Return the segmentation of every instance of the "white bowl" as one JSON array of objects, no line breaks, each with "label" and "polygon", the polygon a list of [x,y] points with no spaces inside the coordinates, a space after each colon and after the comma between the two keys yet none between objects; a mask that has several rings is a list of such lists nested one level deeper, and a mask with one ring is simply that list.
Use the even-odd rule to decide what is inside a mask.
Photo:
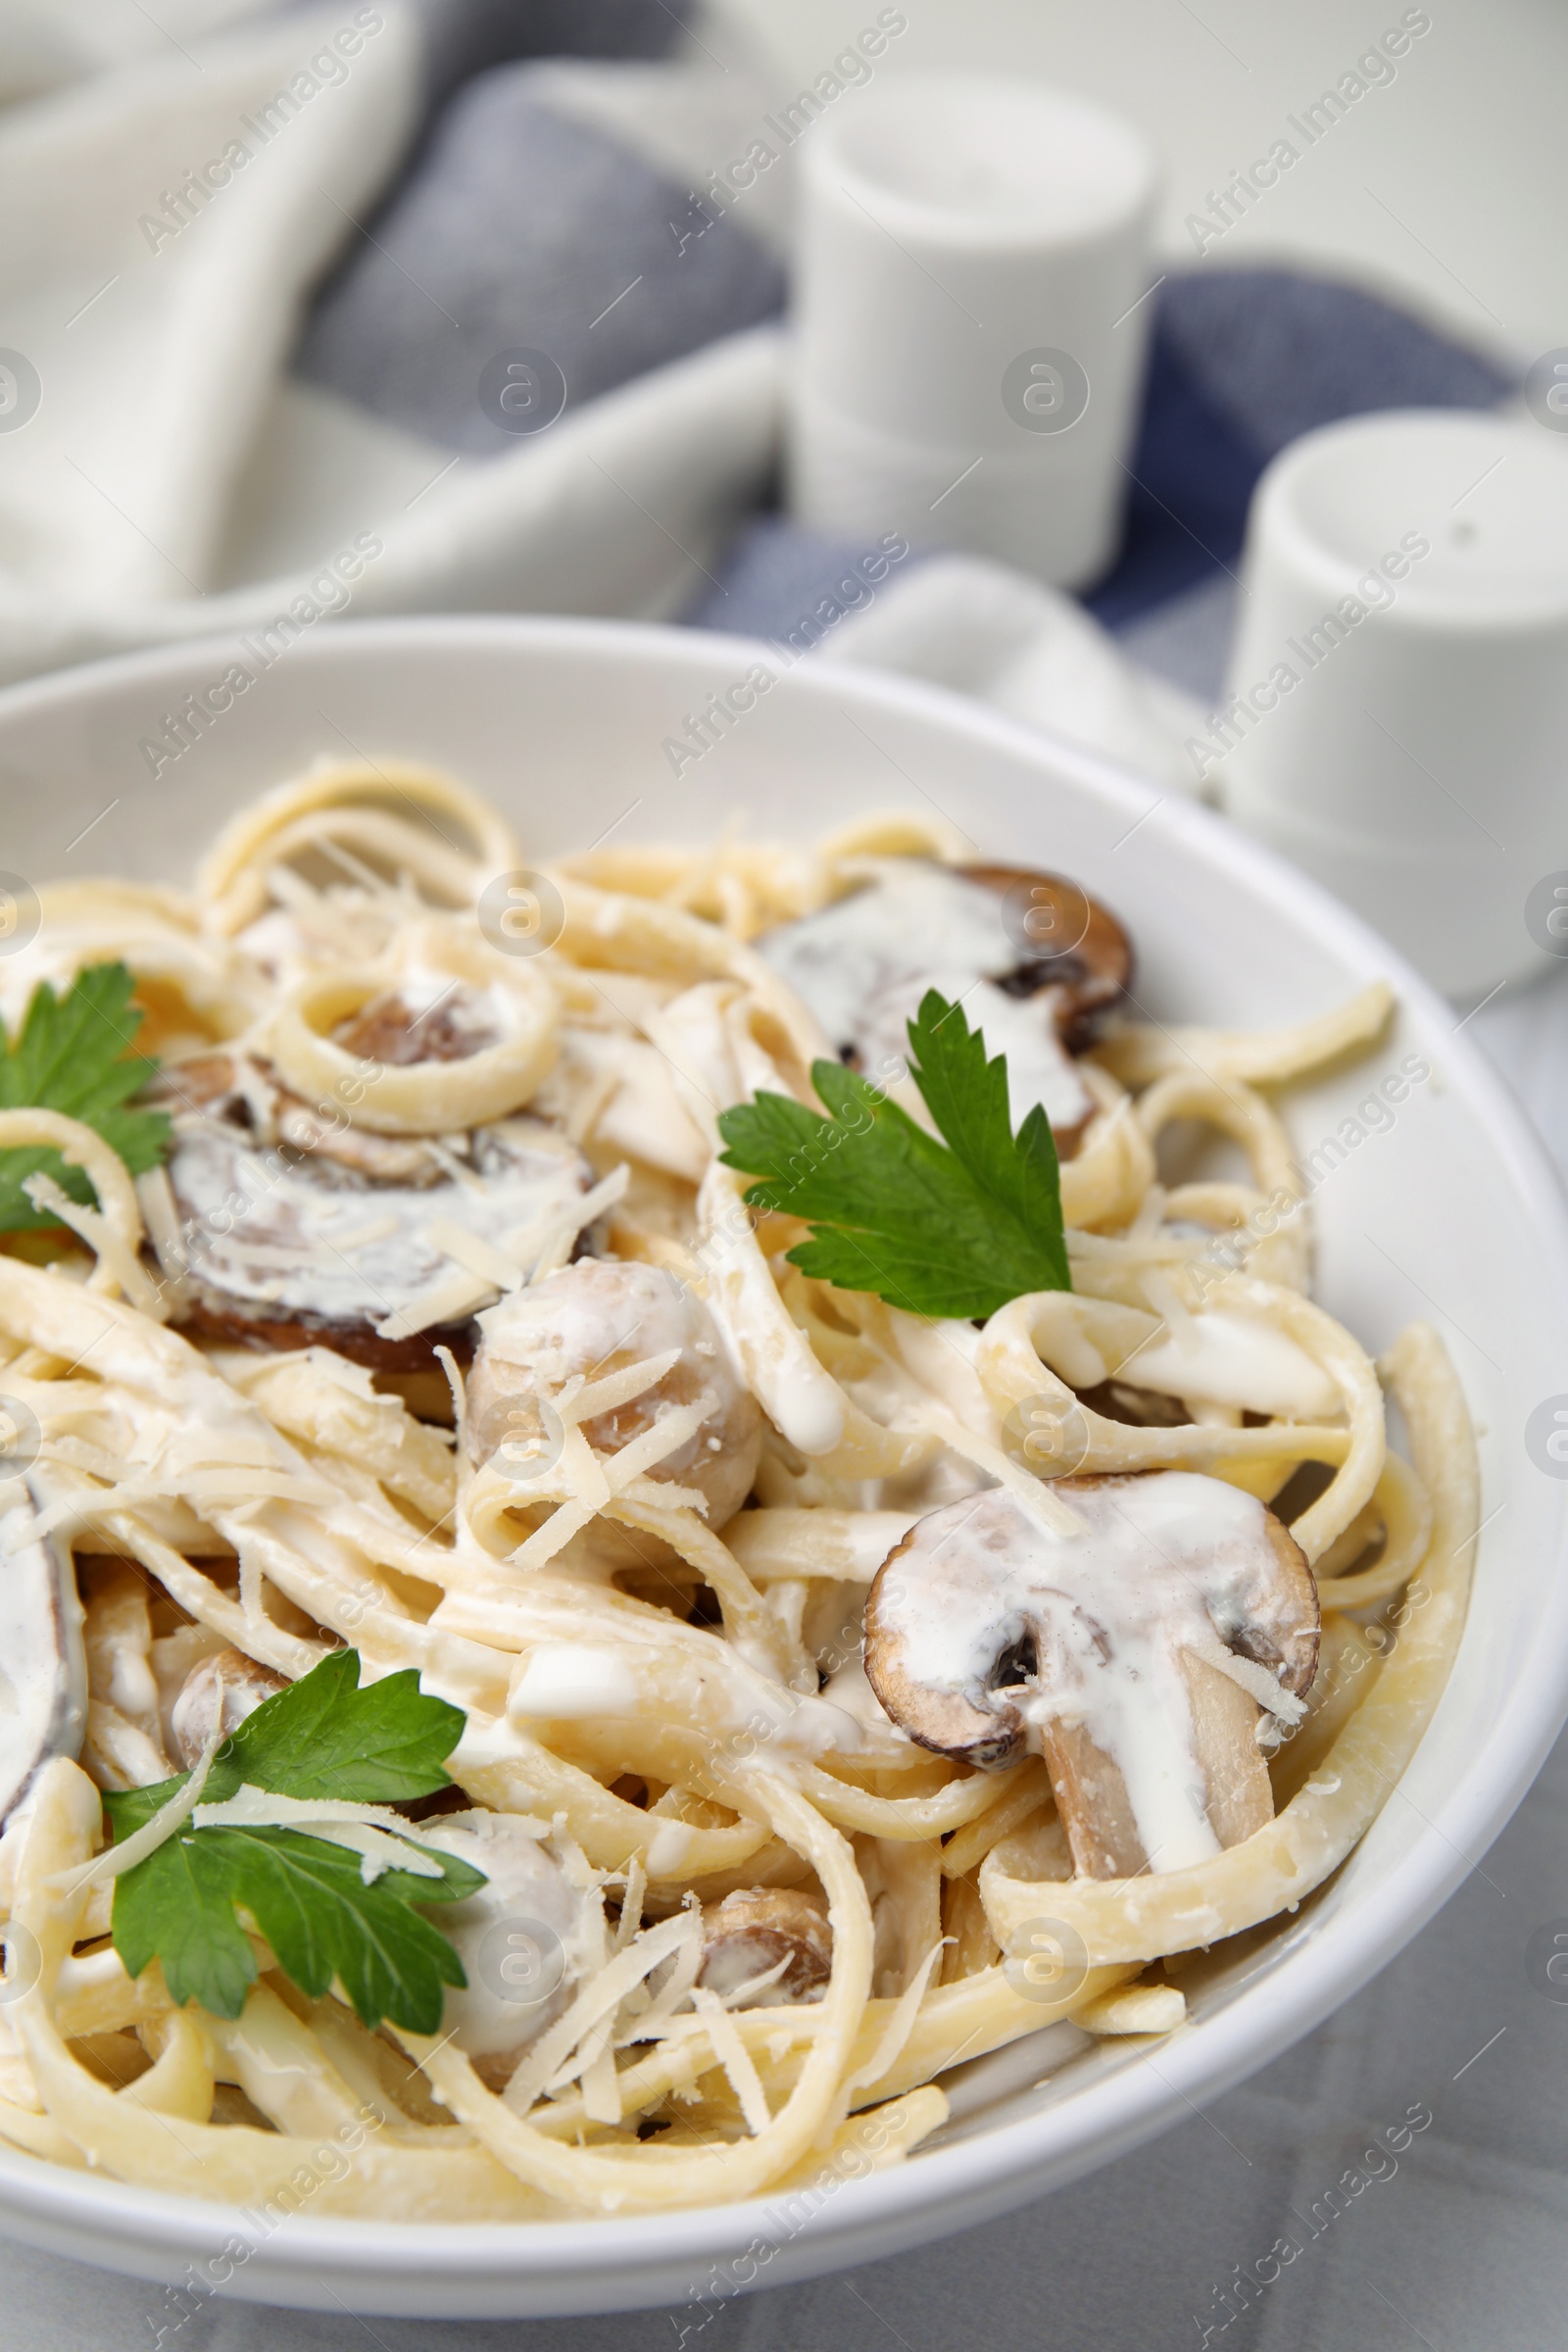
[{"label": "white bowl", "polygon": [[[223,641],[151,653],[45,679],[0,696],[0,863],[36,880],[81,870],[178,880],[232,809],[322,753],[409,757],[447,765],[509,809],[529,855],[549,856],[604,837],[702,839],[736,812],[757,832],[807,837],[873,806],[937,807],[992,853],[1077,876],[1128,921],[1140,953],[1139,1000],[1162,1019],[1255,1027],[1320,1012],[1380,973],[1391,976],[1402,1002],[1397,1036],[1372,1062],[1295,1093],[1288,1110],[1300,1147],[1330,1135],[1388,1058],[1417,1049],[1435,1071],[1385,1131],[1353,1150],[1318,1191],[1318,1297],[1375,1349],[1412,1317],[1432,1319],[1453,1352],[1481,1433],[1485,1502],[1474,1603],[1456,1668],[1416,1759],[1336,1881],[1203,1990],[1189,2028],[1155,2046],[1099,2043],[1062,2027],[964,2069],[951,2124],[905,2166],[844,2184],[808,2220],[769,2199],[674,2215],[562,2224],[419,2228],[292,2217],[234,2270],[226,2290],[252,2300],[411,2317],[546,2316],[710,2298],[879,2257],[997,2215],[1131,2148],[1272,2058],[1355,1990],[1417,1932],[1502,1828],[1568,1712],[1568,1586],[1561,1577],[1568,1486],[1535,1466],[1525,1447],[1526,1419],[1563,1382],[1561,1333],[1568,1325],[1568,1219],[1555,1181],[1524,1119],[1442,1002],[1366,928],[1300,876],[1203,811],[958,699],[898,680],[799,663],[677,781],[664,748],[708,695],[739,678],[761,651],[736,639],[597,622],[461,618],[340,625],[301,638],[155,781],[141,747],[186,695],[222,676],[235,652]],[[239,2225],[229,2208],[164,2196],[0,2149],[0,2229],[59,2252],[169,2284],[220,2254]]]}]

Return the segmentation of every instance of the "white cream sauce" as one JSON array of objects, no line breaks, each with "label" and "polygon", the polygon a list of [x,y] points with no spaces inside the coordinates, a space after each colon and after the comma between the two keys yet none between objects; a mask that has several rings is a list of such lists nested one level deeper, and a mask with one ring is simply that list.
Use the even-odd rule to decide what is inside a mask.
[{"label": "white cream sauce", "polygon": [[845,1426],[844,1399],[832,1378],[817,1362],[804,1334],[775,1309],[774,1298],[761,1290],[766,1274],[749,1279],[749,1268],[725,1267],[710,1278],[710,1306],[731,1360],[743,1366],[747,1380],[771,1420],[789,1442],[809,1458],[829,1453],[841,1443]]},{"label": "white cream sauce", "polygon": [[972,1322],[950,1319],[929,1319],[890,1306],[888,1323],[901,1359],[919,1383],[943,1402],[966,1430],[992,1444],[1001,1443],[1002,1423],[988,1396],[977,1367],[984,1332]]},{"label": "white cream sauce", "polygon": [[792,1344],[769,1300],[759,1299],[760,1282],[746,1280],[745,1272],[726,1268],[710,1280],[710,1308],[732,1360],[744,1365],[749,1382],[775,1426],[803,1453],[810,1457],[830,1453],[842,1440],[845,1424],[844,1401],[831,1378],[816,1363],[803,1335],[799,1346]]},{"label": "white cream sauce", "polygon": [[[1120,1771],[1151,1870],[1163,1873],[1205,1859],[1220,1849],[1210,1827],[1182,1663],[1184,1649],[1210,1655],[1248,1624],[1271,1623],[1278,1573],[1260,1501],[1219,1481],[1180,1471],[1071,1493],[1084,1533],[1052,1541],[1000,1490],[948,1506],[919,1523],[913,1545],[895,1562],[880,1601],[881,1622],[901,1638],[901,1665],[913,1682],[990,1712],[988,1683],[1002,1654],[1032,1632],[1038,1650],[1038,1672],[1013,1698],[1033,1727],[1058,1718],[1078,1722]],[[1280,1690],[1277,1711],[1295,1717],[1300,1703]]]},{"label": "white cream sauce", "polygon": [[1221,1308],[1185,1317],[1182,1324],[1135,1350],[1114,1372],[1114,1377],[1136,1387],[1192,1399],[1241,1407],[1300,1421],[1333,1416],[1344,1403],[1335,1381],[1297,1342],[1262,1319]]},{"label": "white cream sauce", "polygon": [[169,1172],[180,1217],[182,1247],[190,1275],[256,1311],[283,1317],[298,1311],[340,1322],[379,1322],[454,1273],[454,1262],[427,1229],[443,1220],[512,1254],[545,1241],[584,1196],[592,1174],[578,1153],[542,1123],[520,1117],[478,1132],[470,1160],[432,1185],[357,1180],[328,1163],[262,1150],[226,1120],[181,1116]]},{"label": "white cream sauce", "polygon": [[907,1739],[886,1714],[866,1676],[862,1658],[858,1654],[837,1670],[824,1684],[820,1696],[824,1702],[854,1718],[858,1725],[901,1740]]},{"label": "white cream sauce", "polygon": [[643,1687],[622,1651],[604,1645],[571,1642],[540,1644],[530,1652],[508,1697],[509,1714],[525,1720],[535,1718],[565,1720],[633,1715],[642,1706]]},{"label": "white cream sauce", "polygon": [[1003,928],[1003,901],[996,891],[921,859],[880,859],[874,881],[808,918],[781,927],[757,942],[759,951],[815,1015],[835,1051],[853,1048],[872,1079],[907,1057],[906,1024],[929,987],[962,1005],[970,1028],[981,1028],[989,1053],[1007,1057],[1010,1111],[1015,1128],[1037,1102],[1045,1107],[1054,1129],[1071,1129],[1088,1118],[1095,1105],[1054,1026],[1055,990],[1047,988],[1026,999],[1013,998],[993,983],[1027,960]]}]

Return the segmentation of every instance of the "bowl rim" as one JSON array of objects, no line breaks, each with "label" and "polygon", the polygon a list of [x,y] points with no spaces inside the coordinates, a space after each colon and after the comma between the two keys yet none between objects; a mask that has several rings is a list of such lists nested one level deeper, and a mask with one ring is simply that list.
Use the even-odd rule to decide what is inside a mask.
[{"label": "bowl rim", "polygon": [[[1012,2209],[1129,2151],[1291,2046],[1361,1987],[1418,1933],[1503,1830],[1568,1715],[1568,1577],[1559,1577],[1543,1605],[1536,1638],[1495,1722],[1459,1784],[1381,1882],[1201,2020],[1160,2042],[1157,2069],[1141,2052],[1080,2091],[842,2185],[803,2224],[790,2226],[761,2285],[871,2259]],[[1093,752],[940,686],[833,662],[804,673],[867,711],[896,710],[979,742],[1173,838],[1313,932],[1348,966],[1381,970],[1424,1026],[1439,1028],[1452,1085],[1488,1125],[1494,1153],[1524,1205],[1543,1252],[1543,1297],[1568,1302],[1568,1200],[1544,1146],[1480,1048],[1454,1028],[1449,1004],[1374,931],[1307,876],[1197,802],[1175,797]],[[221,2293],[321,2307],[310,2279],[373,2271],[393,2295],[437,2273],[474,2287],[593,2280],[592,2299],[540,2300],[537,2309],[588,2312],[665,2300],[669,2277],[742,2258],[793,2192],[775,2191],[738,2202],[612,2219],[426,2224],[291,2215]],[[96,2228],[120,2241],[95,2256],[107,2266],[162,2276],[170,2258],[220,2253],[245,2208],[179,2196],[55,2165],[0,2142],[0,2228],[25,2218],[79,2260],[96,2259],[74,2235]],[[334,647],[411,654],[450,647],[618,657],[779,661],[780,648],[764,640],[662,624],[561,616],[478,614],[349,619],[290,650],[294,663],[335,660]],[[0,690],[0,738],[21,718],[168,677],[234,649],[238,635],[220,632],[57,671]],[[421,2310],[407,2299],[361,2308]]]}]

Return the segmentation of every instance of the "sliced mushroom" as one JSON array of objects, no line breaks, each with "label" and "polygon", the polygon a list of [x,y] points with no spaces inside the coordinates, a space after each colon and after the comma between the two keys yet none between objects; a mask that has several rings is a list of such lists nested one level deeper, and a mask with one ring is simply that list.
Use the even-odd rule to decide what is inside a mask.
[{"label": "sliced mushroom", "polygon": [[1314,1579],[1292,1536],[1259,1500],[1215,1479],[1175,1471],[1059,1480],[1053,1489],[1083,1523],[1081,1534],[1049,1536],[1004,1489],[968,1497],[923,1517],[883,1564],[866,1604],[866,1675],[888,1714],[922,1745],[979,1766],[1003,1766],[1036,1743],[1045,1756],[1078,1873],[1099,1878],[1182,1868],[1245,1838],[1273,1816],[1269,1781],[1256,1738],[1262,1703],[1293,1717],[1315,1673],[1320,1622]]},{"label": "sliced mushroom", "polygon": [[806,1003],[847,1063],[876,1073],[907,1053],[906,1023],[931,986],[963,1004],[970,1024],[981,1028],[991,1052],[1006,1054],[1014,1125],[1036,1102],[1044,1104],[1060,1148],[1072,1150],[1095,1105],[1070,1056],[1088,1043],[1094,1018],[1122,995],[1131,974],[1131,946],[1114,918],[1071,882],[1030,868],[986,864],[951,867],[918,858],[871,860],[868,880],[828,906],[761,936],[758,950]]},{"label": "sliced mushroom", "polygon": [[832,1935],[824,1896],[801,1889],[761,1887],[735,1891],[703,1910],[704,1949],[698,1983],[725,1997],[781,1967],[781,1974],[730,2005],[740,2008],[811,2002],[820,1999],[831,1973]]},{"label": "sliced mushroom", "polygon": [[1126,933],[1112,914],[1071,880],[1037,869],[988,861],[961,864],[956,871],[1001,897],[1008,939],[1020,948],[1019,961],[997,982],[1009,995],[1028,998],[1047,988],[1062,990],[1064,996],[1054,1008],[1064,1038],[1075,1050],[1090,1042],[1096,1017],[1122,1000],[1133,974],[1133,951]]},{"label": "sliced mushroom", "polygon": [[204,1113],[241,1135],[258,1152],[276,1142],[312,1161],[322,1171],[423,1189],[437,1184],[449,1170],[439,1151],[421,1137],[389,1137],[352,1124],[327,1109],[316,1108],[286,1086],[267,1061],[248,1054],[214,1053],[169,1066],[149,1089],[147,1101],[172,1114],[177,1145]]},{"label": "sliced mushroom", "polygon": [[[80,1755],[87,1718],[88,1679],[82,1630],[83,1616],[70,1551],[63,1539],[53,1534],[26,1539],[21,1531],[42,1505],[42,1489],[34,1482],[13,1478],[0,1484],[0,1825],[22,1800],[38,1769],[53,1757]],[[5,1547],[14,1535],[20,1539],[9,1553]]]},{"label": "sliced mushroom", "polygon": [[[466,1346],[470,1311],[444,1314],[412,1334],[400,1332],[397,1319],[456,1277],[477,1288],[488,1254],[538,1245],[573,1211],[594,1181],[589,1164],[557,1129],[526,1114],[441,1140],[380,1135],[320,1114],[280,1085],[268,1066],[239,1056],[208,1055],[166,1071],[158,1094],[175,1121],[168,1174],[179,1228],[162,1247],[176,1273],[173,1318],[215,1340],[285,1350],[321,1343],[380,1373],[418,1371],[432,1364],[436,1344]],[[474,1238],[467,1255],[455,1259],[448,1246],[454,1232]]]},{"label": "sliced mushroom", "polygon": [[615,1453],[651,1429],[662,1410],[709,1398],[709,1410],[694,1435],[648,1471],[653,1481],[696,1489],[706,1500],[708,1523],[716,1530],[742,1506],[755,1479],[761,1444],[761,1411],[732,1365],[705,1303],[663,1271],[639,1262],[588,1257],[515,1293],[478,1317],[481,1337],[467,1384],[465,1445],[475,1465],[493,1460],[524,1477],[552,1450],[552,1415],[544,1406],[573,1375],[597,1382],[649,1358],[675,1351],[677,1359],[658,1381],[635,1396],[588,1418],[581,1426],[589,1444],[601,1452]]},{"label": "sliced mushroom", "polygon": [[461,988],[446,991],[421,1006],[405,992],[389,992],[367,1002],[355,1014],[337,1023],[331,1032],[332,1041],[349,1054],[394,1067],[415,1066],[422,1062],[464,1060],[495,1046],[499,1035],[487,998]]},{"label": "sliced mushroom", "polygon": [[170,1712],[170,1735],[177,1763],[185,1770],[193,1769],[216,1729],[230,1734],[267,1699],[288,1687],[284,1678],[231,1646],[202,1660],[189,1673]]}]

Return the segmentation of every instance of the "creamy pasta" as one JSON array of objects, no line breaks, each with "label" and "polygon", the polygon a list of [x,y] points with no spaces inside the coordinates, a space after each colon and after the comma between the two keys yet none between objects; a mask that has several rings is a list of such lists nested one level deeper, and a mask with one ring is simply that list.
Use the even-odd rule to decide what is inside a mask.
[{"label": "creamy pasta", "polygon": [[[38,938],[0,965],[0,1008],[14,1036],[36,988],[118,958],[133,973],[171,1149],[136,1179],[92,1127],[43,1105],[0,1111],[0,1151],[50,1146],[90,1178],[95,1206],[32,1179],[55,1228],[0,1239],[0,1546],[8,1642],[0,1694],[1,2137],[39,2157],[187,2194],[265,2205],[323,2133],[354,2126],[353,2155],[313,2190],[313,2211],[423,2221],[618,2214],[749,2196],[809,2179],[875,2110],[874,2162],[896,2162],[943,2125],[950,2069],[1065,2017],[1097,2035],[1169,2031],[1193,1956],[1295,1910],[1353,1848],[1415,1748],[1455,1654],[1478,1516],[1470,1422],[1441,1342],[1415,1326],[1378,1362],[1309,1297],[1309,1212],[1277,1098],[1289,1083],[1376,1043],[1392,1011],[1382,987],[1289,1032],[1165,1030],[1133,1017],[1120,927],[1070,883],[992,864],[922,815],[869,817],[809,848],[726,839],[699,849],[606,846],[529,873],[504,818],[463,786],[418,768],[320,765],[228,825],[188,891],[108,882],[46,889]],[[959,1002],[1007,1066],[1013,1123],[1042,1103],[1056,1134],[1071,1287],[1017,1295],[983,1318],[930,1316],[791,1262],[808,1227],[719,1157],[721,1115],[765,1094],[813,1106],[812,1059],[842,1057],[928,1128],[901,1041],[927,985]],[[172,2001],[156,1961],[132,1978],[111,1939],[117,1878],[185,1822],[288,1823],[360,1854],[368,1886],[398,1837],[479,1871],[482,1890],[431,1917],[463,1963],[437,2033],[363,2025],[340,1990],[303,1993],[246,1917],[258,1976],[235,2017]],[[402,1808],[201,1792],[224,1738],[345,1644],[368,1685],[405,1669],[464,1714],[447,1792]],[[178,1800],[126,1849],[108,1842],[102,1797],[191,1774]],[[1246,1165],[1220,1177],[1190,1158],[1196,1135]],[[1410,1459],[1386,1444],[1384,1390],[1398,1399]]]}]

